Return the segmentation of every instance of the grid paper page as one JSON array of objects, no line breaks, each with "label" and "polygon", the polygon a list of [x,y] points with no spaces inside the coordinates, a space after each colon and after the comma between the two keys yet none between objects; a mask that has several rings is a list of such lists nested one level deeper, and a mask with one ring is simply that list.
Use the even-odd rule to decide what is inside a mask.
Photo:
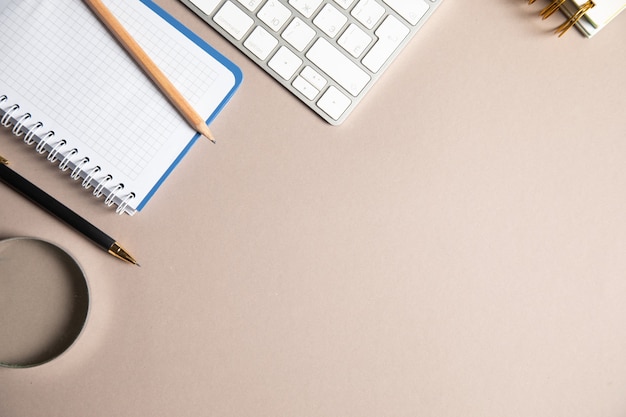
[{"label": "grid paper page", "polygon": [[[10,103],[17,102],[47,129],[55,132],[55,141],[66,140],[69,144],[60,149],[62,154],[76,148],[78,153],[71,158],[74,162],[88,156],[89,162],[82,167],[87,173],[95,166],[101,167],[100,176],[113,175],[112,184],[124,184],[124,193],[132,192],[136,195],[134,207],[146,197],[184,151],[196,134],[81,0],[60,0],[41,2],[37,0],[19,0],[12,3],[0,16],[0,94],[6,94]],[[197,111],[206,119],[212,114],[235,85],[233,73],[140,1],[106,0],[106,4],[136,40]]]}]

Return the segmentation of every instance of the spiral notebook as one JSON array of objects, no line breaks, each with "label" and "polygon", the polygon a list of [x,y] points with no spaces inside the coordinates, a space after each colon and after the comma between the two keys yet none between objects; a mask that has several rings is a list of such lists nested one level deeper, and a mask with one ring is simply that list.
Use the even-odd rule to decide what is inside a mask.
[{"label": "spiral notebook", "polygon": [[[586,38],[591,38],[607,25],[622,11],[626,8],[626,0],[553,0],[539,13],[544,19],[552,15],[555,11],[560,10],[568,19],[555,30],[560,37],[572,27],[576,27]],[[528,2],[532,3],[536,0],[531,0]]]},{"label": "spiral notebook", "polygon": [[[81,0],[12,0],[0,13],[0,122],[73,178],[119,213],[133,214],[144,207],[168,175],[181,160],[199,136],[186,122]],[[125,27],[183,95],[208,123],[215,118],[235,92],[242,79],[241,71],[233,64],[150,0],[105,0],[106,4]]]}]

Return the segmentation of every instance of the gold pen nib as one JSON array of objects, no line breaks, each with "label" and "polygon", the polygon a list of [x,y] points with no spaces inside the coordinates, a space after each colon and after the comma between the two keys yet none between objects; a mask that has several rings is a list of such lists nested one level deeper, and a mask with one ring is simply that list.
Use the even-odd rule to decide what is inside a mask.
[{"label": "gold pen nib", "polygon": [[114,242],[109,249],[108,252],[112,255],[120,259],[135,265],[140,266],[136,260],[123,248],[116,242]]},{"label": "gold pen nib", "polygon": [[7,159],[0,155],[0,164],[4,165],[8,165],[9,163],[8,159]]}]

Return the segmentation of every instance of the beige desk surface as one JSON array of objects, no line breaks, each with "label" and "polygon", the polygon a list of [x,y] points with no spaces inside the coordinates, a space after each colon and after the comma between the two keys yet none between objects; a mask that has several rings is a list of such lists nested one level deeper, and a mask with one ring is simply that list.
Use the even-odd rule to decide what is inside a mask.
[{"label": "beige desk surface", "polygon": [[232,101],[212,126],[219,143],[199,142],[140,215],[118,217],[3,129],[2,151],[18,170],[124,243],[141,260],[141,269],[118,262],[8,189],[0,186],[0,237],[31,235],[50,240],[68,249],[84,267],[93,295],[88,327],[70,351],[49,364],[26,370],[0,369],[0,417],[153,416],[443,417],[452,416],[614,417],[626,415],[626,31],[626,14],[620,16],[592,41],[572,30],[559,40],[549,33],[561,20],[560,15],[543,22],[535,16],[545,3],[528,4],[523,0],[447,0],[343,127],[332,127],[324,123],[175,0],[156,1],[241,67],[246,80]]}]

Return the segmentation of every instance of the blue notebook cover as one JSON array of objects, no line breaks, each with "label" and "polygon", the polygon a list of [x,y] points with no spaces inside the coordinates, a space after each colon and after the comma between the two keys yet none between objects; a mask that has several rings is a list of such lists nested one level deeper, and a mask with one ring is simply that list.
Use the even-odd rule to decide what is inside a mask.
[{"label": "blue notebook cover", "polygon": [[[0,76],[0,115],[2,123],[53,162],[110,206],[116,206],[118,212],[132,214],[143,208],[200,136],[182,117],[81,0],[57,0],[53,3],[34,0],[12,0],[0,13]],[[243,77],[239,68],[151,0],[103,0],[106,5],[194,108],[209,124],[221,112],[241,83]]]}]

